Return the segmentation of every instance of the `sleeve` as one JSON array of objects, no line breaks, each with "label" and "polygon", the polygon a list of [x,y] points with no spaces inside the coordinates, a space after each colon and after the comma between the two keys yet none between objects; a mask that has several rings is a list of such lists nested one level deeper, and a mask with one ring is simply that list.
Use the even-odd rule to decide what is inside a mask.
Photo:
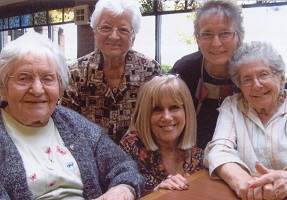
[{"label": "sleeve", "polygon": [[5,189],[1,181],[0,184],[0,199],[10,200],[10,198]]},{"label": "sleeve", "polygon": [[59,104],[66,107],[70,108],[78,112],[79,113],[81,113],[80,98],[79,94],[79,90],[76,79],[84,78],[79,69],[79,67],[81,62],[79,58],[78,62],[71,66],[69,68],[71,76],[69,79],[68,87],[64,92],[63,97],[60,99]]},{"label": "sleeve", "polygon": [[120,148],[105,134],[103,134],[98,142],[97,148],[94,150],[95,158],[98,162],[99,174],[100,180],[102,183],[101,185],[105,186],[107,190],[110,188],[120,184],[126,184],[131,186],[135,189],[138,199],[141,195],[143,190],[144,184],[144,179],[142,175],[138,171],[136,163]]},{"label": "sleeve", "polygon": [[[119,146],[137,163],[138,169],[141,174],[145,177],[147,177],[147,175],[148,171],[146,167],[145,158],[147,158],[148,154],[146,149],[142,143],[140,142],[138,137],[137,136],[136,132],[129,132],[124,136],[120,142]],[[143,194],[144,195],[146,195],[152,192],[154,190],[150,190],[145,187]]]},{"label": "sleeve", "polygon": [[215,132],[212,141],[210,141],[204,151],[204,165],[209,168],[209,173],[212,178],[217,178],[215,171],[216,168],[223,164],[232,162],[240,165],[244,170],[249,171],[247,165],[241,160],[239,152],[237,150],[237,136],[235,126],[235,121],[234,114],[236,114],[235,109],[237,109],[236,102],[237,104],[236,98],[233,98],[234,96],[230,97],[227,97],[224,101],[219,109],[219,116],[217,122]]}]

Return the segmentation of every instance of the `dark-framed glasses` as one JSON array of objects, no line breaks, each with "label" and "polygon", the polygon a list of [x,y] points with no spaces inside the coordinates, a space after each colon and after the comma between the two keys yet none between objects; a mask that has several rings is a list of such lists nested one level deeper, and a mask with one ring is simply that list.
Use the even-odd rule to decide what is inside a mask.
[{"label": "dark-framed glasses", "polygon": [[21,72],[14,75],[8,76],[8,77],[13,79],[13,81],[15,84],[25,88],[29,88],[34,83],[35,79],[39,79],[43,86],[44,87],[55,87],[59,84],[58,80],[58,76],[55,74],[47,74],[41,77],[37,76],[35,77],[31,74],[27,72]]},{"label": "dark-framed glasses", "polygon": [[116,30],[117,34],[123,36],[131,36],[133,33],[134,32],[133,29],[125,26],[115,28],[109,25],[101,25],[96,27],[97,31],[103,35],[108,35],[112,34],[113,31]]},{"label": "dark-framed glasses", "polygon": [[211,41],[213,40],[215,35],[217,35],[220,41],[227,41],[233,39],[237,33],[237,32],[224,31],[216,34],[211,32],[203,32],[198,34],[197,37],[200,41]]},{"label": "dark-framed glasses", "polygon": [[254,80],[257,79],[260,83],[264,83],[268,82],[272,77],[273,79],[273,75],[277,72],[274,70],[272,71],[265,71],[260,73],[253,76],[246,76],[240,79],[240,85],[245,86],[250,86],[250,85],[254,84]]}]

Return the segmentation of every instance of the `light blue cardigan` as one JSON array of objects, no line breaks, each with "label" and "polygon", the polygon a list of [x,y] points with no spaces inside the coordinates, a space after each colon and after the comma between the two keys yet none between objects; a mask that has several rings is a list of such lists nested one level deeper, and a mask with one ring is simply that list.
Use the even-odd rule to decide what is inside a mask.
[{"label": "light blue cardigan", "polygon": [[[99,197],[110,188],[119,184],[124,183],[130,185],[136,190],[138,199],[140,197],[144,184],[144,178],[137,172],[137,166],[107,135],[99,126],[89,121],[76,112],[57,105],[52,117],[65,144],[69,149],[77,162],[80,169],[82,181],[84,186],[83,194],[85,199],[93,199]],[[24,166],[20,155],[16,147],[7,133],[4,125],[2,116],[0,110],[0,199],[11,199],[15,200],[19,199],[23,200],[30,199],[29,189],[28,188]]]}]

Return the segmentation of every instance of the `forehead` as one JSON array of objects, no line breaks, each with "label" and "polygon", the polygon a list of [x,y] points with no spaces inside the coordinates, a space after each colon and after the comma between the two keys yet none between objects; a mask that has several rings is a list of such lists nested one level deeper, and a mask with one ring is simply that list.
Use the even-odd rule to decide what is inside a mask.
[{"label": "forehead", "polygon": [[250,62],[242,64],[239,69],[239,73],[241,77],[254,74],[262,71],[270,70],[270,68],[268,64],[263,61],[252,61],[254,62]]},{"label": "forehead", "polygon": [[101,17],[99,21],[99,24],[106,23],[113,25],[115,24],[116,25],[131,25],[131,19],[129,15],[130,14],[124,13],[122,13],[118,15],[110,12],[104,12]]},{"label": "forehead", "polygon": [[18,72],[22,71],[33,72],[55,72],[56,70],[55,64],[45,55],[41,55],[31,54],[30,53],[21,57],[18,61],[13,64],[12,72]]},{"label": "forehead", "polygon": [[207,31],[214,31],[231,30],[235,30],[236,28],[235,22],[233,20],[229,19],[228,18],[221,15],[216,15],[214,16],[209,15],[202,17],[199,21],[199,28],[202,32],[202,30]]}]

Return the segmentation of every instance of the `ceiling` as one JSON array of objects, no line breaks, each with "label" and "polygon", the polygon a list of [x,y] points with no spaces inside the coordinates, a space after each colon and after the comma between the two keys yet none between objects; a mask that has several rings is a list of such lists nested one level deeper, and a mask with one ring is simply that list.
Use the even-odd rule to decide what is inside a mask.
[{"label": "ceiling", "polygon": [[0,6],[3,6],[16,3],[28,1],[29,0],[0,0]]}]

